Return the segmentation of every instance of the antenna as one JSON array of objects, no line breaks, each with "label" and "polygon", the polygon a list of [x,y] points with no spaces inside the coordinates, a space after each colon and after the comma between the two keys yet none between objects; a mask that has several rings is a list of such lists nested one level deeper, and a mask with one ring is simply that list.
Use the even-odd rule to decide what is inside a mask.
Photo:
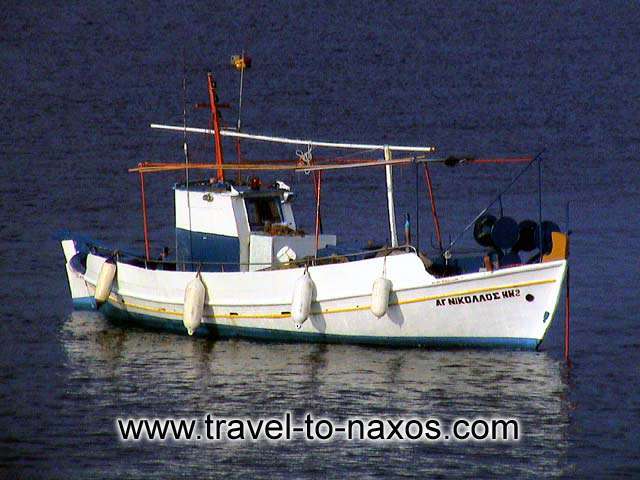
[{"label": "antenna", "polygon": [[[250,68],[252,62],[250,57],[246,55],[244,49],[240,55],[235,55],[231,57],[231,64],[236,70],[240,71],[239,98],[238,105],[238,114],[236,130],[239,134],[241,131],[241,117],[243,96],[244,70]],[[240,137],[236,137],[236,153],[237,163],[241,163],[242,159],[240,143]],[[239,184],[241,180],[241,172],[237,171],[237,180]]]},{"label": "antenna", "polygon": [[186,93],[186,61],[184,55],[184,47],[183,49],[183,70],[182,87],[183,119],[183,149],[184,151],[186,168],[185,168],[187,188],[189,184],[189,170],[188,166],[189,162],[188,150],[187,139],[187,134]]}]

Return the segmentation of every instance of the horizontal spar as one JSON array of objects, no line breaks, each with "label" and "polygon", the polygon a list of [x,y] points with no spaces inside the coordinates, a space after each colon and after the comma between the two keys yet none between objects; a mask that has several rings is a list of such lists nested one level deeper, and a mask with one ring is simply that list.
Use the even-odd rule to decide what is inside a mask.
[{"label": "horizontal spar", "polygon": [[[389,165],[405,165],[413,163],[443,163],[447,164],[451,157],[447,158],[428,158],[423,155],[416,156],[393,159],[388,161],[380,160],[343,160],[337,163],[322,163],[311,165],[305,165],[297,162],[281,163],[270,163],[266,162],[254,163],[230,163],[219,166],[215,164],[207,163],[144,163],[128,170],[131,172],[150,173],[176,171],[188,169],[220,169],[232,171],[318,171],[382,166]],[[480,159],[465,158],[459,159],[451,166],[461,164],[504,163],[518,163],[531,161],[531,157],[514,157],[510,158]]]},{"label": "horizontal spar", "polygon": [[[355,149],[376,150],[384,150],[385,145],[326,142],[261,135],[257,135],[228,130],[220,130],[220,135],[224,136],[276,143],[333,148]],[[181,132],[196,133],[212,135],[216,132],[212,129],[188,127],[176,126],[157,124],[150,124],[150,128]],[[389,149],[393,151],[420,152],[431,152],[435,151],[435,147],[429,146],[408,146],[388,145]]]},{"label": "horizontal spar", "polygon": [[287,164],[224,164],[220,166],[209,163],[146,163],[134,168],[127,170],[130,172],[150,173],[176,171],[188,169],[213,169],[222,168],[223,170],[238,171],[244,171],[248,170],[259,171],[280,171],[284,170],[301,171],[311,171],[334,170],[350,168],[356,168],[408,164],[413,162],[414,158],[404,158],[388,161],[369,161],[357,163],[337,164],[323,164],[309,165]]}]

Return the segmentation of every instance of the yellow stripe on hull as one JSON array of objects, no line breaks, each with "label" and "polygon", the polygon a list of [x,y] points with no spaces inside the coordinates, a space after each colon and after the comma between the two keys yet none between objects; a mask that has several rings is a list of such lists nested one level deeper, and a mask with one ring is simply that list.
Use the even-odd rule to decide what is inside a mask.
[{"label": "yellow stripe on hull", "polygon": [[[548,279],[507,285],[494,287],[482,288],[452,292],[444,294],[428,296],[394,302],[390,302],[389,306],[418,303],[467,295],[487,292],[555,283],[556,279]],[[272,319],[291,318],[291,313],[280,313],[276,314],[226,314],[204,315],[205,318],[234,319]],[[151,307],[125,302],[117,298],[115,294],[111,294],[109,298],[110,303],[140,310],[182,317],[182,312],[161,308]],[[318,311],[311,311],[310,315],[323,315],[361,311],[370,309],[369,305],[363,306],[333,309],[329,309]]]}]

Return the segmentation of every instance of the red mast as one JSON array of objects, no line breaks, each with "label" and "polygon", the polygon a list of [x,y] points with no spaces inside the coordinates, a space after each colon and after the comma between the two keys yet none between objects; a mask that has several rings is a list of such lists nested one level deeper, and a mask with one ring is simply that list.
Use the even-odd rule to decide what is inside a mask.
[{"label": "red mast", "polygon": [[[144,173],[140,170],[139,177],[140,175],[141,195],[142,206],[143,220],[143,227],[145,250],[145,257],[148,262],[150,259],[150,246],[148,230],[148,226],[147,211],[145,189],[144,177]],[[142,168],[144,166],[142,163],[138,163],[138,168]]]},{"label": "red mast", "polygon": [[211,71],[207,75],[208,81],[209,101],[212,115],[214,134],[215,148],[217,171],[217,182],[224,182],[224,175],[222,167],[223,161],[223,155],[220,131],[220,122],[217,103],[216,84]]}]

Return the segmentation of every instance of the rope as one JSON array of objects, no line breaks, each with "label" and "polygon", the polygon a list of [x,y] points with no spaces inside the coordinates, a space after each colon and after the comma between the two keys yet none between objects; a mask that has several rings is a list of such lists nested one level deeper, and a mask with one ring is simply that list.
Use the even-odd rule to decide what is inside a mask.
[{"label": "rope", "polygon": [[321,172],[314,172],[314,177],[316,189],[316,208],[315,231],[315,256],[317,259],[317,254],[319,247],[319,240],[321,224],[320,213],[321,189]]},{"label": "rope", "polygon": [[[312,153],[312,146],[308,144],[306,152],[298,149],[296,150],[296,154],[298,157],[298,165],[304,165],[311,166],[313,158]],[[309,175],[311,171],[309,170],[304,170],[304,175]]]},{"label": "rope", "polygon": [[[184,47],[182,51],[183,55],[183,80],[182,84],[183,88],[183,125],[184,129],[183,144],[185,163],[186,194],[188,215],[189,233],[189,244],[190,252],[193,252],[192,227],[192,220],[190,198],[189,188],[190,184],[189,152],[188,148],[186,127],[187,121],[186,98],[187,100],[186,71],[186,63],[185,50]],[[178,247],[177,230],[176,228],[175,239],[175,248],[176,262],[178,259]]]}]

